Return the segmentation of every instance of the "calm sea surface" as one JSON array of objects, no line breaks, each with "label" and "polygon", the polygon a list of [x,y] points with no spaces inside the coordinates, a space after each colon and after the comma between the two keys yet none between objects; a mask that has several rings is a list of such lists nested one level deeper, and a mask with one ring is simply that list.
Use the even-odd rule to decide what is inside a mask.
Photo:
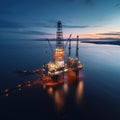
[{"label": "calm sea surface", "polygon": [[[79,46],[79,55],[80,61],[84,64],[84,68],[80,71],[79,76],[76,83],[72,83],[68,84],[66,82],[62,85],[58,86],[54,88],[50,87],[51,88],[45,88],[41,85],[36,85],[29,88],[25,86],[21,91],[15,90],[7,96],[0,96],[0,119],[3,120],[14,120],[12,119],[19,120],[29,119],[36,120],[49,120],[47,119],[54,120],[120,120],[120,46],[108,45],[83,44],[81,43]],[[48,62],[51,58],[51,52],[47,43],[47,42],[36,41],[26,40],[6,40],[0,42],[0,92],[7,88],[15,88],[19,83],[23,83],[28,80],[34,81],[40,76],[29,75],[31,76],[25,76],[17,74],[15,70],[25,70],[23,69],[31,70],[40,68],[43,64]],[[72,56],[75,57],[75,46],[76,46],[75,42],[72,42]],[[66,52],[67,54],[67,47]],[[53,45],[54,48],[54,42]]]}]

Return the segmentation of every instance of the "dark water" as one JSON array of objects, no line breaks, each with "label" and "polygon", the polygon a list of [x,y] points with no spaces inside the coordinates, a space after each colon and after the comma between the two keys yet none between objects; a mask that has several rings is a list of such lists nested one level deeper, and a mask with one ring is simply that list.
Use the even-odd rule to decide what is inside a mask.
[{"label": "dark water", "polygon": [[[50,119],[53,120],[97,120],[120,120],[120,46],[106,45],[79,44],[79,56],[81,61],[84,65],[84,67],[81,71],[79,75],[79,79],[77,79],[77,82],[68,84],[64,83],[63,85],[58,86],[54,88],[45,88],[41,85],[32,86],[31,88],[25,87],[20,91],[16,90],[9,94],[8,97],[4,96],[0,96],[0,119],[2,120],[6,119],[17,120],[30,119],[37,120],[35,119],[46,120]],[[43,64],[51,59],[51,52],[46,42],[37,41],[21,40],[10,40],[12,41],[6,40],[8,41],[1,41],[0,44],[0,91],[2,91],[6,88],[14,88],[17,84],[25,82],[27,80],[34,80],[38,78],[38,76],[25,76],[19,75],[14,72],[17,70],[21,70],[26,69],[30,70],[40,68]],[[76,55],[75,54],[75,44],[73,41],[72,46],[72,56]]]}]

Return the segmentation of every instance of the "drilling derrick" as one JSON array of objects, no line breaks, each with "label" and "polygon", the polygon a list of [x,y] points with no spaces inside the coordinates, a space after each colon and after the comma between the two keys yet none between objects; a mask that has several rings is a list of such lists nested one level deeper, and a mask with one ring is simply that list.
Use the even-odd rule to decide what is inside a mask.
[{"label": "drilling derrick", "polygon": [[64,47],[63,38],[62,25],[61,21],[59,21],[57,22],[57,26],[56,39],[56,48],[62,48],[63,50]]},{"label": "drilling derrick", "polygon": [[64,55],[65,57],[64,47],[63,38],[62,25],[61,21],[59,21],[57,22],[57,26],[56,39],[56,48],[54,54],[54,60],[55,64],[59,67],[63,67],[64,65]]}]

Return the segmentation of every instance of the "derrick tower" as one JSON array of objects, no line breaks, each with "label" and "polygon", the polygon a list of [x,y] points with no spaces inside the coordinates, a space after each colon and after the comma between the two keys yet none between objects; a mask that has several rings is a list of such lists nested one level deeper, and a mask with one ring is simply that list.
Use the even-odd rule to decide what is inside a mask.
[{"label": "derrick tower", "polygon": [[59,21],[57,22],[57,26],[56,39],[56,48],[54,54],[54,60],[55,64],[59,67],[63,67],[64,65],[64,59],[65,53],[64,48],[63,35],[62,29],[62,25],[61,21]]},{"label": "derrick tower", "polygon": [[57,22],[57,26],[56,39],[56,48],[64,48],[63,38],[62,25],[61,21],[59,21]]}]

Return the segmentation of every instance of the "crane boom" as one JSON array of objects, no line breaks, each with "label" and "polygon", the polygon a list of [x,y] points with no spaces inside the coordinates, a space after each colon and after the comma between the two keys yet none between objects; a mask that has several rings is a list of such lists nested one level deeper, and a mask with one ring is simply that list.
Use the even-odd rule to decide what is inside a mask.
[{"label": "crane boom", "polygon": [[68,43],[68,42],[70,39],[72,35],[71,33],[69,36],[69,37],[66,42],[64,48],[65,49]]},{"label": "crane boom", "polygon": [[53,52],[54,54],[52,46],[49,39],[47,39],[50,49],[53,55]]}]

